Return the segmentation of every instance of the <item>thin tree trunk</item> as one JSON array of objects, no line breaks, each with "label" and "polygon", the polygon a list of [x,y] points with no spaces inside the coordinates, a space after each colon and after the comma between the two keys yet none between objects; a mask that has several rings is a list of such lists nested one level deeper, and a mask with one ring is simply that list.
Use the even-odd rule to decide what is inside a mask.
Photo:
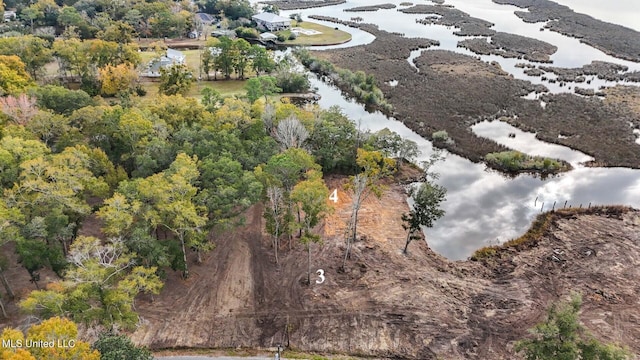
[{"label": "thin tree trunk", "polygon": [[403,252],[404,255],[407,255],[408,247],[411,240],[410,239],[412,232],[413,231],[409,231],[406,239],[406,243]]},{"label": "thin tree trunk", "polygon": [[12,289],[6,278],[4,274],[4,270],[0,265],[0,281],[2,281],[3,285],[4,286],[7,293],[7,294],[11,300],[15,298],[15,294]]},{"label": "thin tree trunk", "polygon": [[355,241],[357,234],[357,221],[359,208],[356,208],[354,213],[353,216],[353,221],[352,219],[353,225],[352,232],[347,238],[347,244],[344,257],[343,260],[342,269],[345,270],[346,268],[346,262],[349,257],[350,259],[350,251],[352,242],[356,242]]},{"label": "thin tree trunk", "polygon": [[2,312],[2,314],[4,318],[8,318],[5,308],[4,304],[1,298],[0,299],[0,309]]},{"label": "thin tree trunk", "polygon": [[[300,208],[298,205],[297,212],[297,218],[299,225],[301,222],[301,215]],[[302,227],[300,227],[299,232],[299,233],[298,237],[301,238],[302,236]]]},{"label": "thin tree trunk", "polygon": [[180,238],[183,255],[184,266],[183,275],[183,279],[187,279],[189,276],[187,260],[186,248],[184,239],[184,235],[179,235]]},{"label": "thin tree trunk", "polygon": [[40,288],[38,284],[37,275],[35,275],[31,274],[31,282],[33,282],[36,288],[36,290],[40,290]]},{"label": "thin tree trunk", "polygon": [[310,280],[311,266],[310,261],[311,257],[310,244],[307,244],[308,256],[308,271],[307,284],[309,285],[311,284]]}]

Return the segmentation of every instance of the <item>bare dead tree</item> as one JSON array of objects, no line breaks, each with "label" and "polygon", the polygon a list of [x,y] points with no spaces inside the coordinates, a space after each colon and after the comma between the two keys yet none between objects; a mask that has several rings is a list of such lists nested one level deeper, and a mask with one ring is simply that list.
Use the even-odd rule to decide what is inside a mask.
[{"label": "bare dead tree", "polygon": [[267,134],[272,134],[274,130],[275,124],[276,112],[275,108],[271,103],[267,103],[265,106],[264,110],[261,117],[265,127]]},{"label": "bare dead tree", "polygon": [[267,191],[269,218],[268,226],[273,236],[273,242],[276,264],[279,262],[278,258],[279,240],[282,223],[282,213],[285,209],[283,189],[275,186],[270,186]]},{"label": "bare dead tree", "polygon": [[38,113],[38,109],[36,105],[36,99],[25,94],[22,94],[17,97],[12,96],[0,97],[0,111],[6,115],[15,123],[19,125],[25,125]]},{"label": "bare dead tree", "polygon": [[287,118],[279,122],[275,130],[274,137],[280,144],[283,151],[290,148],[300,148],[309,136],[308,132],[302,123],[293,115],[292,115]]},{"label": "bare dead tree", "polygon": [[350,189],[353,193],[352,207],[351,216],[347,227],[346,238],[347,244],[343,261],[342,268],[345,269],[347,259],[349,258],[352,244],[356,240],[357,232],[358,213],[364,201],[370,193],[367,191],[368,187],[369,178],[365,173],[360,173],[353,177]]}]

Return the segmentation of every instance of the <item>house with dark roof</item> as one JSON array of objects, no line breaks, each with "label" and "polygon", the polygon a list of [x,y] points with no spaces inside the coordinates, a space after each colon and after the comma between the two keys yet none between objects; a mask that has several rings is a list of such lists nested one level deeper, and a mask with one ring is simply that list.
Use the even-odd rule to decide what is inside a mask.
[{"label": "house with dark roof", "polygon": [[216,18],[212,15],[204,13],[196,13],[195,18],[196,23],[199,23],[205,25],[210,25],[216,22]]},{"label": "house with dark roof", "polygon": [[252,20],[256,22],[259,27],[266,29],[270,31],[277,31],[290,28],[291,26],[291,20],[273,13],[265,12],[252,16]]}]

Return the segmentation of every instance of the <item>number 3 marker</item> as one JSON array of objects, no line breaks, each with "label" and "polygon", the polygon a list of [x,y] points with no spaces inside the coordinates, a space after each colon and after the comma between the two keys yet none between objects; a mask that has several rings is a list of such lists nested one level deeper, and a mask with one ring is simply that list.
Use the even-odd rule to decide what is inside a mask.
[{"label": "number 3 marker", "polygon": [[320,279],[321,280],[316,280],[316,284],[321,284],[325,281],[324,270],[322,269],[318,269],[316,272],[318,275]]}]

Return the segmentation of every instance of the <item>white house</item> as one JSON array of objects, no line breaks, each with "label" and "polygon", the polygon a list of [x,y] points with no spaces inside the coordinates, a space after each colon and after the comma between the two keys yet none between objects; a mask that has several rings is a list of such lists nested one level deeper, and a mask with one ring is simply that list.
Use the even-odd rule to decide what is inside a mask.
[{"label": "white house", "polygon": [[287,29],[291,27],[291,20],[273,13],[264,12],[253,16],[252,15],[252,19],[258,24],[258,26],[266,29],[270,31],[276,31],[284,29]]},{"label": "white house", "polygon": [[16,18],[16,12],[14,11],[4,11],[3,16],[3,20],[6,22],[17,19]]},{"label": "white house", "polygon": [[186,57],[183,53],[177,50],[171,49],[167,49],[166,55],[156,59],[152,60],[149,64],[147,70],[143,75],[150,77],[160,77],[160,68],[166,68],[175,65],[181,64],[185,64]]}]

